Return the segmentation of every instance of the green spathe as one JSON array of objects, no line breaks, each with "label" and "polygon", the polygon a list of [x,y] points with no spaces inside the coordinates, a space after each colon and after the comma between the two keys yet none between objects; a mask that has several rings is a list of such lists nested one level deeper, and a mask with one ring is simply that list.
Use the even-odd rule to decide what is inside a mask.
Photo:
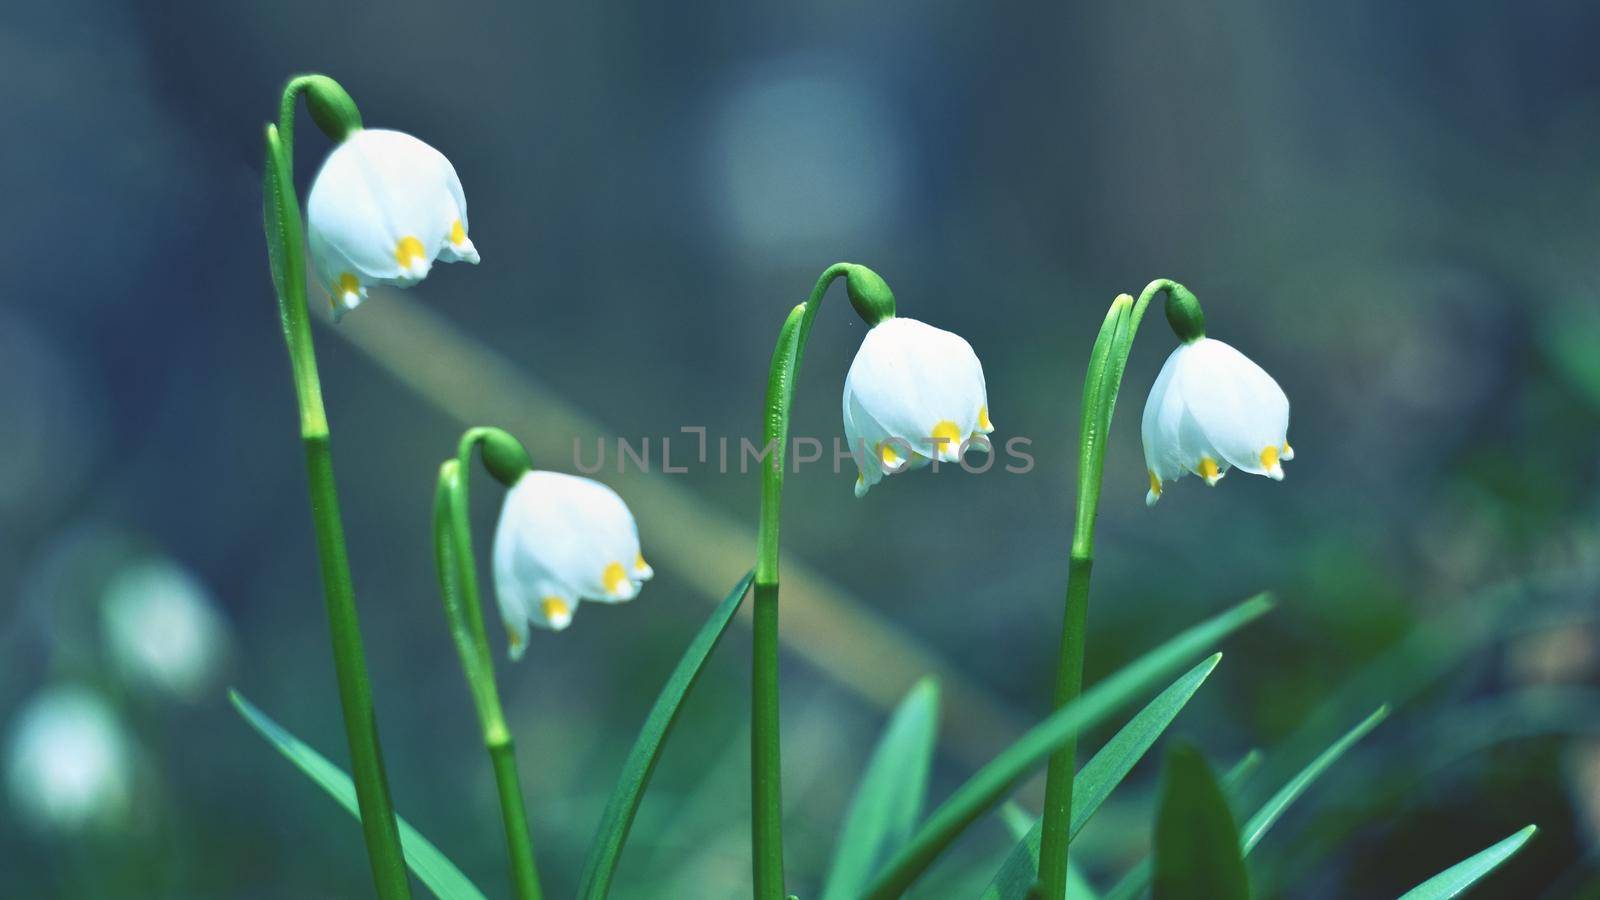
[{"label": "green spathe", "polygon": [[360,113],[353,99],[338,82],[324,75],[312,74],[295,78],[291,85],[297,85],[305,95],[309,112],[317,126],[333,141],[340,142],[363,127]]},{"label": "green spathe", "polygon": [[887,284],[875,271],[858,264],[842,264],[845,271],[847,294],[854,309],[869,326],[874,326],[885,319],[894,317],[896,312],[894,295]]},{"label": "green spathe", "polygon": [[503,429],[489,427],[473,428],[463,436],[462,443],[477,442],[484,467],[502,485],[510,487],[532,468],[530,455],[522,443]]}]

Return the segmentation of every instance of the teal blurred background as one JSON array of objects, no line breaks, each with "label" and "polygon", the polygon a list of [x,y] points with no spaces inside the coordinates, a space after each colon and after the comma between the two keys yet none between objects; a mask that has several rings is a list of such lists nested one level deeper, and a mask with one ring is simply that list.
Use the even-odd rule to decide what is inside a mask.
[{"label": "teal blurred background", "polygon": [[[1600,896],[1600,162],[1600,80],[1594,3],[1426,3],[786,4],[131,4],[68,0],[2,12],[8,264],[0,276],[0,722],[11,758],[0,822],[0,895],[36,897],[335,897],[370,893],[359,828],[240,721],[223,694],[231,684],[316,748],[347,759],[313,552],[291,386],[266,268],[260,217],[260,134],[290,73],[323,70],[351,90],[368,124],[416,133],[451,157],[465,186],[481,267],[443,266],[414,291],[385,292],[318,340],[360,609],[397,807],[494,897],[507,894],[492,782],[435,590],[429,533],[434,471],[466,424],[502,424],[530,442],[539,464],[572,472],[571,441],[672,436],[685,426],[756,440],[770,349],[784,315],[828,263],[850,258],[884,275],[905,314],[963,334],[984,362],[997,438],[1030,437],[1036,465],[1028,475],[918,473],[852,498],[851,476],[812,466],[791,477],[785,514],[784,756],[790,889],[815,897],[843,809],[891,701],[923,670],[938,669],[948,703],[933,802],[1047,710],[1066,569],[1082,371],[1110,299],[1161,275],[1184,281],[1204,302],[1211,332],[1267,367],[1291,396],[1294,459],[1282,484],[1236,474],[1210,491],[1189,478],[1149,510],[1136,419],[1172,337],[1154,316],[1131,360],[1108,458],[1087,656],[1091,680],[1251,592],[1273,589],[1280,609],[1225,645],[1226,660],[1174,727],[1222,765],[1259,746],[1256,800],[1385,699],[1396,714],[1295,808],[1250,859],[1262,896],[1389,897],[1531,821],[1542,833],[1474,897]],[[686,475],[605,477],[632,502],[657,579],[628,607],[586,606],[566,634],[538,634],[525,661],[500,666],[548,893],[567,897],[621,760],[662,679],[714,600],[751,565],[758,478],[696,465]],[[747,629],[724,641],[675,730],[622,862],[616,896],[717,898],[748,895]],[[66,684],[121,747],[93,816],[40,805],[13,773],[33,702]],[[151,567],[213,617],[194,633],[213,653],[179,683],[139,684],[111,609]],[[835,290],[818,320],[799,388],[795,433],[833,439],[843,376],[864,330]],[[1156,772],[1147,760],[1073,846],[1090,876],[1108,885],[1146,849]],[[1009,839],[993,819],[979,824],[921,887],[923,897],[974,896]],[[296,172],[302,193],[328,144],[302,117]],[[499,500],[483,478],[474,504],[482,553]]]}]

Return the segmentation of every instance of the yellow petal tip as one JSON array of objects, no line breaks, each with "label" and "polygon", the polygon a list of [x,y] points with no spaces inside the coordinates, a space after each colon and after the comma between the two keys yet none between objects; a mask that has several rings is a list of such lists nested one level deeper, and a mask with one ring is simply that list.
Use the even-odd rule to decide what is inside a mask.
[{"label": "yellow petal tip", "polygon": [[[540,601],[541,609],[550,627],[554,630],[563,630],[570,624],[572,617],[572,611],[570,605],[562,598],[555,596],[546,596]],[[517,643],[513,642],[513,649],[517,648]]]},{"label": "yellow petal tip", "polygon": [[620,562],[611,562],[604,569],[602,575],[602,585],[607,593],[613,595],[623,595],[630,584],[626,571]]}]

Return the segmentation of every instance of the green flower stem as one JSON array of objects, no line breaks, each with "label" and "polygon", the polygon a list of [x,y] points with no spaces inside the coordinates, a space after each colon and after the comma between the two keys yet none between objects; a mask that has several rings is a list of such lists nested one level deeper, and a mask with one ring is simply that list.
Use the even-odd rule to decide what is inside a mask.
[{"label": "green flower stem", "polygon": [[791,410],[803,352],[821,300],[834,280],[844,275],[851,287],[851,302],[870,324],[892,315],[893,300],[885,285],[867,268],[839,262],[826,269],[818,279],[808,300],[794,307],[784,323],[774,351],[768,383],[763,424],[763,449],[771,454],[770,463],[763,467],[753,611],[752,715],[752,827],[754,895],[758,900],[784,900],[783,872],[778,661],[779,533],[780,511]]},{"label": "green flower stem", "polygon": [[278,127],[268,126],[266,137],[267,236],[280,310],[280,316],[296,389],[308,474],[309,492],[337,678],[363,830],[377,892],[385,900],[410,897],[410,887],[385,774],[333,474],[328,426],[322,400],[307,309],[301,216],[292,178],[292,139],[295,98],[307,88],[304,79],[295,79],[285,88]]},{"label": "green flower stem", "polygon": [[457,457],[441,464],[436,494],[434,532],[438,575],[445,614],[471,691],[497,786],[512,877],[518,899],[539,900],[541,893],[515,757],[514,743],[506,724],[496,684],[492,656],[483,618],[470,530],[468,473],[474,448],[487,439],[510,437],[497,429],[472,428],[461,438]]},{"label": "green flower stem", "polygon": [[[1203,319],[1198,302],[1186,288],[1165,278],[1150,282],[1137,300],[1125,294],[1114,299],[1092,350],[1084,391],[1074,535],[1070,553],[1063,626],[1054,696],[1055,710],[1075,700],[1081,693],[1094,530],[1104,470],[1105,445],[1129,352],[1147,307],[1156,295],[1166,291],[1169,320],[1179,337],[1189,341],[1203,334]],[[1075,736],[1052,755],[1048,768],[1042,826],[1039,872],[1040,896],[1052,900],[1066,897],[1070,834],[1070,815],[1076,760]]]}]

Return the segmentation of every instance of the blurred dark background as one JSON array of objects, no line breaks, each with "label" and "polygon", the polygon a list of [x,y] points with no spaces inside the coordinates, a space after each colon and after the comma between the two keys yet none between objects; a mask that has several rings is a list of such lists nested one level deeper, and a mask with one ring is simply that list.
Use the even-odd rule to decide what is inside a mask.
[{"label": "blurred dark background", "polygon": [[[1464,3],[770,4],[134,4],[68,0],[0,13],[8,264],[0,277],[0,717],[10,766],[0,826],[0,894],[83,897],[360,897],[371,891],[358,827],[239,720],[222,692],[230,684],[335,761],[346,757],[314,557],[290,381],[265,263],[260,214],[261,132],[290,73],[324,70],[354,94],[368,124],[413,132],[448,154],[464,181],[481,267],[443,266],[414,291],[384,293],[317,340],[389,777],[399,809],[493,897],[507,894],[492,783],[435,591],[429,536],[433,473],[466,423],[512,427],[549,467],[571,472],[570,440],[675,435],[683,425],[755,440],[768,360],[781,318],[835,259],[869,263],[895,288],[901,313],[963,334],[983,359],[997,436],[1033,439],[1030,474],[917,473],[853,499],[848,475],[812,466],[789,480],[784,571],[798,573],[784,686],[790,889],[815,897],[845,804],[891,701],[920,669],[937,664],[951,702],[932,802],[1046,710],[1061,613],[1083,367],[1108,302],[1160,275],[1182,280],[1204,301],[1210,330],[1268,368],[1292,398],[1294,459],[1282,484],[1236,474],[1211,491],[1189,478],[1148,510],[1136,419],[1172,336],[1154,315],[1132,357],[1108,458],[1091,616],[1090,679],[1252,592],[1273,589],[1281,608],[1226,644],[1226,660],[1174,727],[1223,765],[1259,746],[1258,800],[1382,700],[1396,714],[1304,799],[1250,857],[1263,896],[1389,897],[1531,821],[1543,832],[1474,896],[1567,898],[1600,894],[1600,527],[1600,65],[1591,49],[1600,11],[1593,2]],[[610,478],[633,504],[658,579],[629,607],[583,607],[573,628],[501,670],[548,893],[569,896],[606,795],[654,692],[716,595],[751,564],[758,478],[696,465],[684,476]],[[674,733],[621,864],[617,897],[735,897],[748,894],[747,630],[724,642]],[[111,608],[141,566],[218,619],[198,632],[215,651],[182,690],[136,683]],[[838,435],[838,390],[863,330],[836,289],[818,320],[798,393],[796,433]],[[1157,769],[1147,760],[1073,846],[1091,879],[1108,886],[1145,851]],[[68,766],[64,802],[42,798],[26,752],[31,709],[66,690],[76,752],[116,740],[93,785]],[[920,887],[926,897],[975,896],[1010,840],[998,821],[984,821]],[[328,145],[302,115],[296,172],[302,193]],[[479,488],[479,549],[486,548],[499,494]]]}]

